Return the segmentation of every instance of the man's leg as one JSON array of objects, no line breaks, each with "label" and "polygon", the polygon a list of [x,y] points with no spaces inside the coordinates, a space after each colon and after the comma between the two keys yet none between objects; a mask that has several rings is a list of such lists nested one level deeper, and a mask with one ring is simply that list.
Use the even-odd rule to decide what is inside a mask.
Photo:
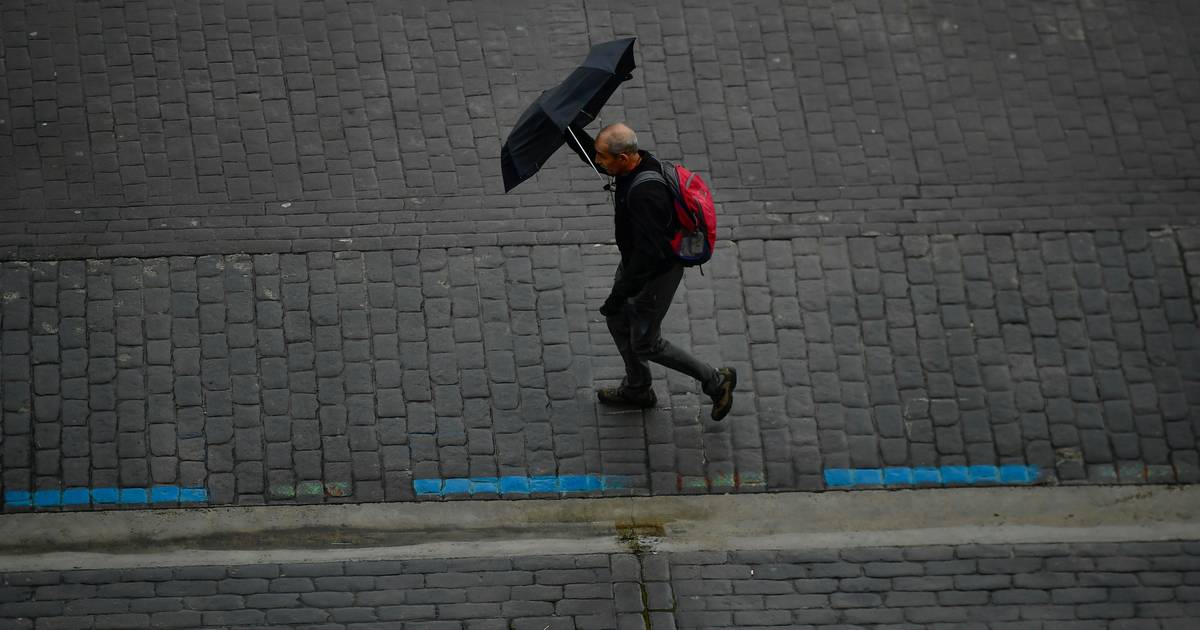
[{"label": "man's leg", "polygon": [[682,266],[677,265],[670,271],[652,279],[634,301],[637,317],[632,324],[635,328],[632,342],[634,354],[642,359],[654,362],[693,377],[700,382],[705,392],[711,395],[720,384],[721,377],[716,369],[661,337],[661,325],[671,305],[684,271]]},{"label": "man's leg", "polygon": [[633,323],[628,315],[627,310],[606,318],[606,323],[625,365],[626,375],[621,385],[623,389],[639,392],[650,388],[652,379],[649,366],[646,361],[635,353],[632,346]]},{"label": "man's leg", "polygon": [[671,305],[684,271],[682,266],[677,265],[674,269],[652,280],[634,300],[636,315],[633,319],[633,351],[639,357],[691,376],[699,381],[705,394],[713,401],[712,416],[714,420],[722,420],[731,408],[733,391],[737,383],[737,373],[731,366],[717,369],[667,341],[661,337],[661,324]]},{"label": "man's leg", "polygon": [[[645,360],[637,356],[632,347],[632,323],[626,309],[621,312],[606,318],[606,322],[615,344],[624,362],[626,375],[619,387],[602,388],[597,390],[597,397],[602,404],[629,405],[646,408],[654,407],[658,402],[652,388],[652,378],[649,366]],[[616,278],[620,277],[622,270],[618,264]]]}]

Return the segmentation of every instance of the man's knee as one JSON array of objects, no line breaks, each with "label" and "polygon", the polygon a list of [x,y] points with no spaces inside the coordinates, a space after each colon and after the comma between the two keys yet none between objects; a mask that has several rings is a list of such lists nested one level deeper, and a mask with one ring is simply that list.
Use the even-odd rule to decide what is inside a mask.
[{"label": "man's knee", "polygon": [[662,352],[665,342],[660,338],[650,339],[634,340],[631,348],[633,352],[638,358],[646,360],[652,359]]}]

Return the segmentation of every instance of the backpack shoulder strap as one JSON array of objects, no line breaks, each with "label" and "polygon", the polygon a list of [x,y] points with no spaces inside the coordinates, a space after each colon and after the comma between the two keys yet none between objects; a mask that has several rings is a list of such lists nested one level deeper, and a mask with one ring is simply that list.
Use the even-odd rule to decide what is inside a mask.
[{"label": "backpack shoulder strap", "polygon": [[630,186],[630,190],[631,190],[643,182],[652,181],[657,181],[665,185],[667,184],[666,180],[662,174],[653,170],[647,170],[636,175]]}]

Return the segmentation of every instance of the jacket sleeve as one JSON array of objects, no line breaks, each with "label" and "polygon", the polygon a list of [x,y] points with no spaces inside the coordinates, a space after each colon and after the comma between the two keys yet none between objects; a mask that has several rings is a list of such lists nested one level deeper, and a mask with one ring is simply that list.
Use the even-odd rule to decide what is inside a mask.
[{"label": "jacket sleeve", "polygon": [[[563,132],[565,143],[587,164],[594,167],[601,173],[605,175],[609,174],[603,167],[594,163],[595,147],[594,140],[581,126],[571,125],[568,130]],[[574,137],[570,134],[574,131]],[[583,145],[581,150],[580,144]]]}]

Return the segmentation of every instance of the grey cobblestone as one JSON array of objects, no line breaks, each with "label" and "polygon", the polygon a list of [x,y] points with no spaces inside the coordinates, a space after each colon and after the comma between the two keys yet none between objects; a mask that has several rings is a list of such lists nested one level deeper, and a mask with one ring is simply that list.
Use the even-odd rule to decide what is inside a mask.
[{"label": "grey cobblestone", "polygon": [[[1169,2],[1150,15],[1124,4],[1051,13],[936,2],[916,8],[871,3],[846,9],[768,4],[742,9],[709,3],[685,10],[637,3],[638,22],[618,7],[597,5],[540,21],[541,4],[519,3],[500,9],[479,2],[462,11],[330,7],[324,20],[352,26],[311,42],[307,34],[320,21],[279,7],[219,13],[183,5],[175,21],[157,19],[165,10],[140,5],[121,17],[82,8],[10,11],[9,71],[0,201],[8,209],[44,208],[33,229],[5,235],[4,252],[85,256],[304,251],[357,247],[382,250],[409,243],[539,243],[550,228],[589,238],[601,231],[587,207],[598,202],[590,182],[557,160],[519,191],[520,205],[502,196],[497,154],[502,134],[544,85],[543,79],[599,39],[636,34],[649,59],[609,107],[641,127],[660,152],[705,169],[724,194],[735,231],[753,237],[782,229],[789,237],[836,231],[1010,230],[1016,224],[1051,230],[1185,216],[1197,193],[1187,55],[1189,5]],[[1082,114],[1090,97],[1066,87],[1088,81],[1108,100],[1127,102],[1152,78],[1163,96],[1129,109]],[[142,53],[135,35],[108,45],[113,33],[151,31],[171,44],[154,56]],[[273,26],[270,46],[257,47],[235,39],[263,23]],[[179,69],[200,57],[221,64],[217,70]],[[737,52],[736,62],[714,74],[711,59]],[[1047,72],[1048,64],[1063,57],[1083,60],[1062,71]],[[822,53],[781,45],[783,41],[819,42]],[[922,72],[913,60],[936,61],[947,73]],[[108,109],[81,124],[85,102]],[[257,94],[235,96],[229,85],[255,85]],[[848,94],[866,109],[847,119]],[[123,91],[131,75],[144,79],[135,94]],[[1112,57],[1121,77],[1100,79]],[[461,207],[494,209],[468,220]],[[1123,38],[1097,36],[1123,26]],[[188,80],[210,91],[185,91]],[[943,89],[970,82],[972,90]],[[259,77],[262,63],[276,74]],[[751,92],[761,105],[745,107]],[[504,17],[528,26],[516,30]]]},{"label": "grey cobblestone", "polygon": [[[572,617],[576,628],[623,628],[636,619],[653,619],[654,628],[707,628],[757,625],[878,626],[965,624],[982,628],[1009,628],[1015,624],[1055,623],[1056,628],[1087,628],[1101,622],[1112,628],[1182,628],[1196,619],[1194,587],[1180,586],[1182,567],[1195,565],[1191,547],[1173,541],[1104,545],[1046,545],[874,548],[817,554],[761,551],[742,553],[661,553],[632,556],[529,557],[491,560],[427,560],[186,568],[164,571],[75,571],[0,575],[5,601],[0,614],[16,628],[84,623],[91,628],[180,628],[193,625],[332,624],[378,623],[439,624],[488,628],[499,620],[512,629]],[[797,578],[833,561],[855,567],[853,575],[890,574],[886,577]],[[534,586],[524,575],[553,576],[554,586]],[[629,560],[643,565],[634,581],[618,581],[630,575]],[[914,581],[935,581],[934,571],[947,581],[913,590]],[[820,594],[805,585],[822,581],[829,584]],[[311,590],[307,585],[336,586],[339,590]],[[1012,576],[979,571],[1013,571]]]},{"label": "grey cobblestone", "polygon": [[[16,627],[85,624],[92,627],[163,627],[381,623],[450,624],[454,627],[523,627],[574,618],[574,627],[639,627],[632,620],[652,619],[655,628],[735,627],[806,624],[821,627],[959,624],[985,628],[1010,628],[1015,623],[1053,623],[1058,627],[1092,627],[1101,620],[1113,627],[1182,627],[1198,618],[1199,587],[1181,585],[1180,567],[1195,564],[1191,548],[1169,542],[1092,545],[1012,545],[854,549],[819,554],[763,551],[748,552],[524,557],[488,560],[365,562],[182,568],[171,571],[82,571],[4,574],[0,577],[1,617]],[[904,571],[891,577],[831,579],[795,578],[838,559],[861,575],[903,566]],[[527,570],[555,577],[556,585],[532,585]],[[978,562],[1017,574],[984,574]],[[639,564],[641,577],[628,582],[630,560]],[[1010,562],[1015,560],[1044,564],[1044,570]],[[981,559],[967,562],[951,560],[955,555]],[[916,581],[929,581],[928,588],[913,588]],[[298,589],[314,582],[323,590]]]}]

